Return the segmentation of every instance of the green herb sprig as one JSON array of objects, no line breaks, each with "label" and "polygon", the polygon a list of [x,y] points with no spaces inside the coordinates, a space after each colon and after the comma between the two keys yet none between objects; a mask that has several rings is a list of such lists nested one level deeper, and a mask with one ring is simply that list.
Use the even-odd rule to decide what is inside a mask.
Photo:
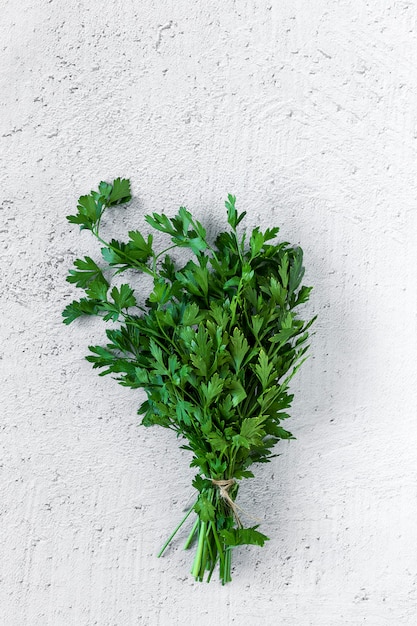
[{"label": "green herb sprig", "polygon": [[[193,511],[196,519],[184,547],[197,543],[192,573],[196,580],[210,579],[218,563],[222,584],[231,580],[231,554],[235,546],[246,544],[263,545],[268,538],[253,526],[245,528],[234,504],[239,486],[237,481],[255,476],[249,468],[255,463],[266,463],[273,457],[272,449],[279,440],[294,438],[282,425],[293,398],[289,390],[290,381],[305,359],[309,329],[314,320],[302,321],[296,314],[297,307],[308,300],[311,288],[301,285],[304,273],[302,249],[286,242],[272,243],[280,229],[276,227],[261,231],[257,226],[248,237],[238,235],[237,228],[247,213],[237,213],[235,196],[229,195],[226,204],[229,231],[219,233],[213,245],[209,242],[204,227],[182,206],[174,218],[156,212],[144,218],[150,227],[168,236],[171,244],[161,251],[154,250],[152,234],[144,235],[138,230],[129,231],[127,242],[103,240],[99,229],[104,212],[131,199],[129,180],[117,178],[112,184],[101,182],[98,189],[79,199],[76,214],[67,217],[68,221],[90,231],[101,243],[101,265],[88,256],[76,260],[66,280],[84,291],[85,296],[69,304],[63,312],[64,323],[69,324],[80,316],[95,315],[119,325],[106,330],[106,346],[89,346],[90,354],[85,358],[104,375],[111,374],[124,386],[145,390],[147,398],[138,410],[144,426],[159,425],[174,431],[192,455],[191,466],[198,470],[193,485],[197,492],[195,502],[163,547],[161,554]],[[152,276],[153,288],[142,307],[138,304],[133,288],[127,283],[111,287],[112,278],[127,270],[134,270]],[[189,248],[194,258],[179,267],[167,252],[177,248]]]}]

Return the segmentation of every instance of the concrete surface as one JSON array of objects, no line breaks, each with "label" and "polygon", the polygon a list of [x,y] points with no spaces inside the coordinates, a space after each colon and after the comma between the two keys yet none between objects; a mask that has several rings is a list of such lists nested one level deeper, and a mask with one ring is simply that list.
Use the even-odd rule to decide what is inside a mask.
[{"label": "concrete surface", "polygon": [[[0,622],[6,626],[229,626],[358,626],[412,626],[417,623],[416,298],[417,13],[415,3],[403,0],[332,0],[263,2],[256,0],[169,1],[3,0],[1,8],[1,172],[1,227],[2,393],[0,489]],[[76,256],[99,253],[93,240],[65,222],[79,195],[116,176],[130,176],[135,196],[132,205],[105,226],[115,237],[143,224],[143,215],[154,210],[172,213],[183,203],[213,232],[225,225],[224,200],[228,192],[237,194],[239,210],[248,210],[247,226],[280,224],[283,238],[303,244],[307,266],[306,283],[316,287],[307,310],[319,314],[310,358],[295,381],[291,429],[298,439],[279,446],[280,455],[241,490],[241,505],[265,519],[261,529],[273,538],[265,547],[236,550],[233,584],[196,584],[190,577],[191,556],[178,543],[159,561],[154,555],[178,520],[191,493],[189,459],[168,431],[137,428],[139,396],[108,379],[100,379],[83,358],[88,344],[102,341],[104,325],[89,320],[64,328],[60,311],[76,294],[64,277]]]}]

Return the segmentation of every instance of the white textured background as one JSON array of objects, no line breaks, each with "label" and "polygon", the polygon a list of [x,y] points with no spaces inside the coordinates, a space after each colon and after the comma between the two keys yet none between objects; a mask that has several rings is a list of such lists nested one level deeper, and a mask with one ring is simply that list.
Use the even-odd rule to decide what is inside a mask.
[{"label": "white textured background", "polygon": [[[186,1],[2,0],[0,20],[1,76],[1,359],[2,385],[0,484],[0,621],[6,626],[196,626],[345,626],[414,626],[417,622],[416,363],[417,193],[417,6],[411,1],[375,0]],[[194,583],[189,574],[191,556],[179,542],[159,561],[154,555],[179,518],[191,492],[188,458],[168,431],[137,428],[139,397],[108,379],[99,378],[83,359],[89,343],[100,342],[105,329],[98,319],[62,326],[61,310],[77,293],[64,280],[75,256],[100,254],[92,238],[67,224],[65,216],[73,211],[79,195],[116,176],[130,176],[136,200],[107,227],[116,237],[144,224],[143,215],[154,210],[172,214],[184,203],[213,233],[225,224],[224,200],[228,192],[237,194],[239,210],[248,210],[247,226],[281,224],[283,238],[304,246],[308,283],[316,287],[307,311],[319,313],[311,356],[293,385],[296,395],[290,427],[298,439],[280,446],[281,456],[258,470],[257,478],[241,488],[241,504],[266,519],[261,529],[272,538],[265,547],[236,550],[233,583],[223,588],[214,579],[210,585]]]}]

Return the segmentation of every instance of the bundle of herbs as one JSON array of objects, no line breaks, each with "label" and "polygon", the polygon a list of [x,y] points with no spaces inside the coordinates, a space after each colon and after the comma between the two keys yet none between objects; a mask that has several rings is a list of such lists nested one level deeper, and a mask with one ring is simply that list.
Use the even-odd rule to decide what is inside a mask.
[{"label": "bundle of herbs", "polygon": [[[98,189],[79,199],[76,214],[67,217],[68,221],[90,231],[100,242],[105,271],[89,256],[76,260],[66,280],[85,291],[85,297],[68,305],[62,313],[67,325],[82,315],[96,315],[113,324],[106,331],[106,346],[90,346],[87,360],[104,375],[111,374],[124,386],[145,390],[147,398],[138,409],[144,426],[159,425],[174,431],[186,450],[192,453],[191,466],[198,469],[193,485],[197,492],[194,504],[163,546],[160,555],[191,514],[197,515],[184,547],[197,543],[191,572],[197,580],[210,579],[218,563],[222,584],[231,580],[231,557],[234,546],[246,544],[263,545],[268,538],[257,530],[258,525],[243,527],[244,514],[235,502],[240,480],[254,476],[250,468],[253,464],[268,462],[273,456],[272,449],[279,440],[293,437],[282,425],[293,398],[289,390],[290,380],[305,359],[310,322],[298,319],[295,309],[308,300],[311,288],[301,285],[304,272],[302,249],[284,242],[272,243],[280,228],[269,228],[263,233],[257,226],[248,238],[238,235],[237,228],[246,214],[236,212],[235,197],[229,195],[226,204],[229,231],[219,233],[213,245],[208,241],[205,228],[182,206],[174,218],[155,213],[145,217],[147,224],[171,238],[169,246],[160,252],[154,250],[152,233],[145,236],[138,230],[130,230],[128,242],[102,239],[100,227],[104,211],[132,199],[129,180],[117,178],[112,184],[101,182]],[[152,276],[153,288],[144,302],[138,303],[133,288],[127,283],[111,287],[110,280],[128,269]],[[168,252],[180,248],[188,248],[193,259],[178,267]]]}]

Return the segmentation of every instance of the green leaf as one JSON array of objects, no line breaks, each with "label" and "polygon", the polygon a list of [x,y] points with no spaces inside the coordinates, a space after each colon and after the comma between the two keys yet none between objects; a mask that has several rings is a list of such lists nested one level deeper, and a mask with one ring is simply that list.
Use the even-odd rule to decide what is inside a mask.
[{"label": "green leaf", "polygon": [[175,407],[176,415],[179,424],[183,423],[183,424],[187,426],[191,425],[192,420],[191,418],[194,406],[188,402],[184,400],[177,400]]},{"label": "green leaf", "polygon": [[99,188],[99,197],[103,198],[104,201],[107,202],[111,194],[113,189],[112,185],[103,181],[99,184],[98,190]]},{"label": "green leaf", "polygon": [[121,311],[128,308],[136,305],[136,300],[133,294],[133,290],[131,288],[128,284],[122,284],[120,288],[114,287],[111,292],[111,296],[118,310]]},{"label": "green leaf", "polygon": [[245,337],[242,332],[239,328],[235,327],[233,334],[230,339],[230,351],[232,355],[235,366],[236,372],[239,371],[243,361],[249,350],[249,345]]},{"label": "green leaf", "polygon": [[215,431],[208,432],[207,438],[213,450],[222,454],[226,451],[229,446],[229,442],[219,433]]},{"label": "green leaf", "polygon": [[159,278],[154,280],[154,288],[149,297],[149,302],[153,302],[161,305],[165,304],[169,301],[171,294],[171,289],[169,284],[163,279]]},{"label": "green leaf", "polygon": [[131,199],[130,180],[118,178],[113,181],[112,190],[108,201],[110,205],[125,203]]},{"label": "green leaf", "polygon": [[156,362],[163,366],[166,373],[168,373],[168,372],[165,367],[162,350],[155,342],[152,338],[149,343],[149,347],[152,355]]},{"label": "green leaf", "polygon": [[[209,459],[210,474],[214,479],[218,479],[223,475],[227,468],[227,464],[224,460],[223,463],[217,455],[214,459]],[[209,457],[209,455],[206,456]]]},{"label": "green leaf", "polygon": [[189,227],[193,222],[192,216],[190,212],[184,207],[180,207],[179,211],[177,216],[172,219],[171,221],[174,226],[176,231],[185,235],[188,231]]},{"label": "green leaf", "polygon": [[240,528],[220,531],[220,534],[225,542],[228,546],[251,545],[257,545],[262,547],[269,538],[265,535],[256,530],[259,526],[255,526],[250,528],[244,529]]},{"label": "green leaf", "polygon": [[163,278],[167,278],[170,282],[174,282],[175,278],[175,266],[172,260],[169,256],[170,255],[165,255],[164,259],[161,264],[161,269],[160,273]]},{"label": "green leaf", "polygon": [[263,427],[263,423],[265,420],[265,416],[260,416],[256,417],[250,418],[245,418],[242,423],[240,431],[240,435],[248,440],[249,443],[256,446],[262,444],[262,439],[265,434]]},{"label": "green leaf", "polygon": [[249,262],[242,265],[242,281],[245,283],[250,283],[254,276],[254,272]]},{"label": "green leaf", "polygon": [[295,437],[288,431],[279,426],[275,426],[272,433],[269,433],[281,439],[295,439]]},{"label": "green leaf", "polygon": [[76,319],[81,316],[86,315],[95,315],[98,313],[99,309],[98,303],[84,298],[79,301],[74,301],[66,306],[62,314],[64,318],[63,322],[68,325]]},{"label": "green leaf", "polygon": [[110,243],[109,247],[100,249],[104,260],[110,265],[115,265],[122,264],[126,263],[126,244],[113,239]]},{"label": "green leaf", "polygon": [[207,497],[202,494],[200,494],[196,503],[194,506],[194,509],[198,515],[201,521],[205,522],[214,521],[215,519],[215,510],[213,504],[209,501]]},{"label": "green leaf", "polygon": [[205,479],[199,474],[197,474],[193,480],[192,483],[193,487],[200,492],[204,490],[202,489],[207,489],[212,487],[212,482],[209,480]]},{"label": "green leaf", "polygon": [[238,434],[238,435],[233,436],[232,441],[232,442],[237,448],[242,447],[247,448],[245,449],[250,449],[250,444],[248,440],[244,437]]},{"label": "green leaf", "polygon": [[307,302],[309,298],[309,296],[312,290],[312,287],[309,287],[303,286],[298,293],[298,294],[294,303],[294,306]]},{"label": "green leaf", "polygon": [[145,369],[137,367],[135,369],[136,378],[140,386],[146,385],[150,382],[148,373]]},{"label": "green leaf", "polygon": [[209,368],[211,365],[211,353],[213,344],[206,329],[200,323],[197,334],[192,334],[193,338],[188,347],[190,354],[190,358],[199,375],[207,378]]},{"label": "green leaf", "polygon": [[231,379],[228,384],[228,388],[231,392],[232,402],[233,406],[235,407],[243,401],[247,396],[246,392],[239,380],[235,380]]},{"label": "green leaf", "polygon": [[97,279],[90,283],[86,289],[86,293],[88,297],[94,300],[105,301],[107,300],[107,294],[109,286],[107,282],[100,277],[97,278]]},{"label": "green leaf", "polygon": [[288,285],[289,277],[289,262],[288,255],[286,252],[283,256],[281,264],[278,271],[279,276],[280,276],[283,288],[286,289]]},{"label": "green leaf", "polygon": [[207,297],[208,292],[208,288],[209,274],[207,268],[198,266],[194,262],[189,262],[181,272],[176,272],[176,278],[189,293],[195,296]]},{"label": "green leaf", "polygon": [[266,389],[269,385],[275,378],[276,374],[274,370],[274,362],[269,362],[268,357],[265,351],[261,348],[259,355],[258,363],[255,367],[255,372],[261,383],[263,389]]},{"label": "green leaf", "polygon": [[256,315],[251,317],[252,329],[255,337],[258,338],[261,330],[264,324],[265,319],[258,315]]},{"label": "green leaf", "polygon": [[214,374],[206,385],[203,381],[201,384],[201,391],[204,405],[207,407],[219,396],[223,389],[224,381],[220,379],[218,373],[214,373]]},{"label": "green leaf", "polygon": [[162,214],[162,215],[156,214],[158,213],[153,213],[152,216],[146,215],[144,220],[149,224],[155,229],[161,232],[168,234],[175,234],[174,228],[173,230],[170,219],[166,216]]},{"label": "green leaf", "polygon": [[87,216],[80,214],[76,214],[78,215],[71,215],[66,218],[70,223],[79,225],[81,230],[85,229],[92,230],[94,226],[95,222],[96,221],[90,220]]},{"label": "green leaf", "polygon": [[259,254],[263,246],[264,242],[264,238],[263,234],[259,231],[259,227],[256,227],[252,232],[252,234],[250,240],[250,249],[251,247],[252,258],[253,258]]},{"label": "green leaf", "polygon": [[128,235],[135,248],[143,253],[143,259],[146,260],[151,256],[153,252],[152,248],[153,238],[151,234],[148,235],[148,238],[146,242],[143,236],[139,231],[129,231]]},{"label": "green leaf", "polygon": [[205,317],[200,312],[198,305],[194,302],[187,305],[184,310],[182,317],[181,323],[185,326],[192,326],[199,323]]},{"label": "green leaf", "polygon": [[294,249],[291,261],[289,273],[289,293],[293,294],[300,284],[304,275],[303,258],[303,253],[302,249],[298,247]]},{"label": "green leaf", "polygon": [[235,276],[225,282],[223,286],[223,288],[225,291],[233,287],[238,287],[240,284],[241,279],[237,276]]},{"label": "green leaf", "polygon": [[228,221],[232,228],[236,228],[237,214],[237,212],[235,206],[236,201],[236,197],[230,194],[229,193],[228,198],[228,199],[225,203],[226,209],[227,207],[228,217]]},{"label": "green leaf", "polygon": [[194,253],[198,255],[199,253],[204,251],[207,247],[207,244],[202,238],[198,237],[194,237],[190,238],[188,243],[190,248]]},{"label": "green leaf", "polygon": [[78,205],[77,207],[79,214],[87,218],[91,223],[95,223],[99,218],[101,214],[101,209],[94,199],[92,195],[81,196],[78,201]]},{"label": "green leaf", "polygon": [[104,317],[105,321],[111,320],[116,322],[119,318],[120,314],[125,310],[136,305],[136,300],[133,294],[133,291],[128,284],[122,284],[119,290],[116,286],[111,290],[110,295],[114,302],[107,301],[102,303],[102,309],[108,312]]},{"label": "green leaf", "polygon": [[292,328],[288,328],[280,331],[275,335],[269,339],[271,343],[275,344],[278,343],[283,346],[294,334],[294,329]]},{"label": "green leaf", "polygon": [[228,199],[225,204],[227,210],[228,218],[228,222],[233,229],[237,229],[236,228],[246,215],[246,211],[240,214],[239,215],[235,207],[236,197],[228,193]]},{"label": "green leaf", "polygon": [[267,229],[264,234],[264,240],[265,242],[275,238],[279,231],[280,230],[279,227],[275,227],[271,228],[267,228]]},{"label": "green leaf", "polygon": [[99,192],[93,191],[86,195],[80,197],[77,206],[77,214],[68,216],[67,219],[70,223],[79,224],[81,229],[87,229],[94,232],[100,221],[100,219],[106,206],[110,206],[126,202],[131,199],[129,180],[117,178],[112,185],[102,181],[99,185]]},{"label": "green leaf", "polygon": [[[86,359],[91,362],[96,363],[104,362],[107,363],[115,361],[115,356],[113,352],[101,346],[88,346],[88,349],[96,356],[87,356]],[[97,361],[97,355],[100,358]]]},{"label": "green leaf", "polygon": [[210,307],[211,312],[211,316],[218,326],[226,329],[228,325],[231,318],[230,306],[228,305],[228,301],[223,302],[223,305],[220,305],[213,301]]},{"label": "green leaf", "polygon": [[105,261],[112,266],[117,265],[121,265],[126,268],[131,267],[139,271],[146,268],[145,264],[149,256],[148,252],[136,246],[132,241],[127,243],[121,242],[113,239],[106,248],[101,248],[102,255]]},{"label": "green leaf", "polygon": [[71,269],[67,278],[67,282],[74,284],[80,288],[86,288],[92,282],[98,280],[103,284],[109,286],[103,275],[101,268],[89,257],[85,255],[84,260],[78,259],[74,262],[75,270]]},{"label": "green leaf", "polygon": [[243,478],[253,478],[255,477],[253,473],[249,470],[241,470],[237,469],[234,473],[234,477],[239,480]]},{"label": "green leaf", "polygon": [[287,290],[278,282],[273,275],[270,280],[270,292],[273,299],[283,308],[285,304],[287,296]]}]

